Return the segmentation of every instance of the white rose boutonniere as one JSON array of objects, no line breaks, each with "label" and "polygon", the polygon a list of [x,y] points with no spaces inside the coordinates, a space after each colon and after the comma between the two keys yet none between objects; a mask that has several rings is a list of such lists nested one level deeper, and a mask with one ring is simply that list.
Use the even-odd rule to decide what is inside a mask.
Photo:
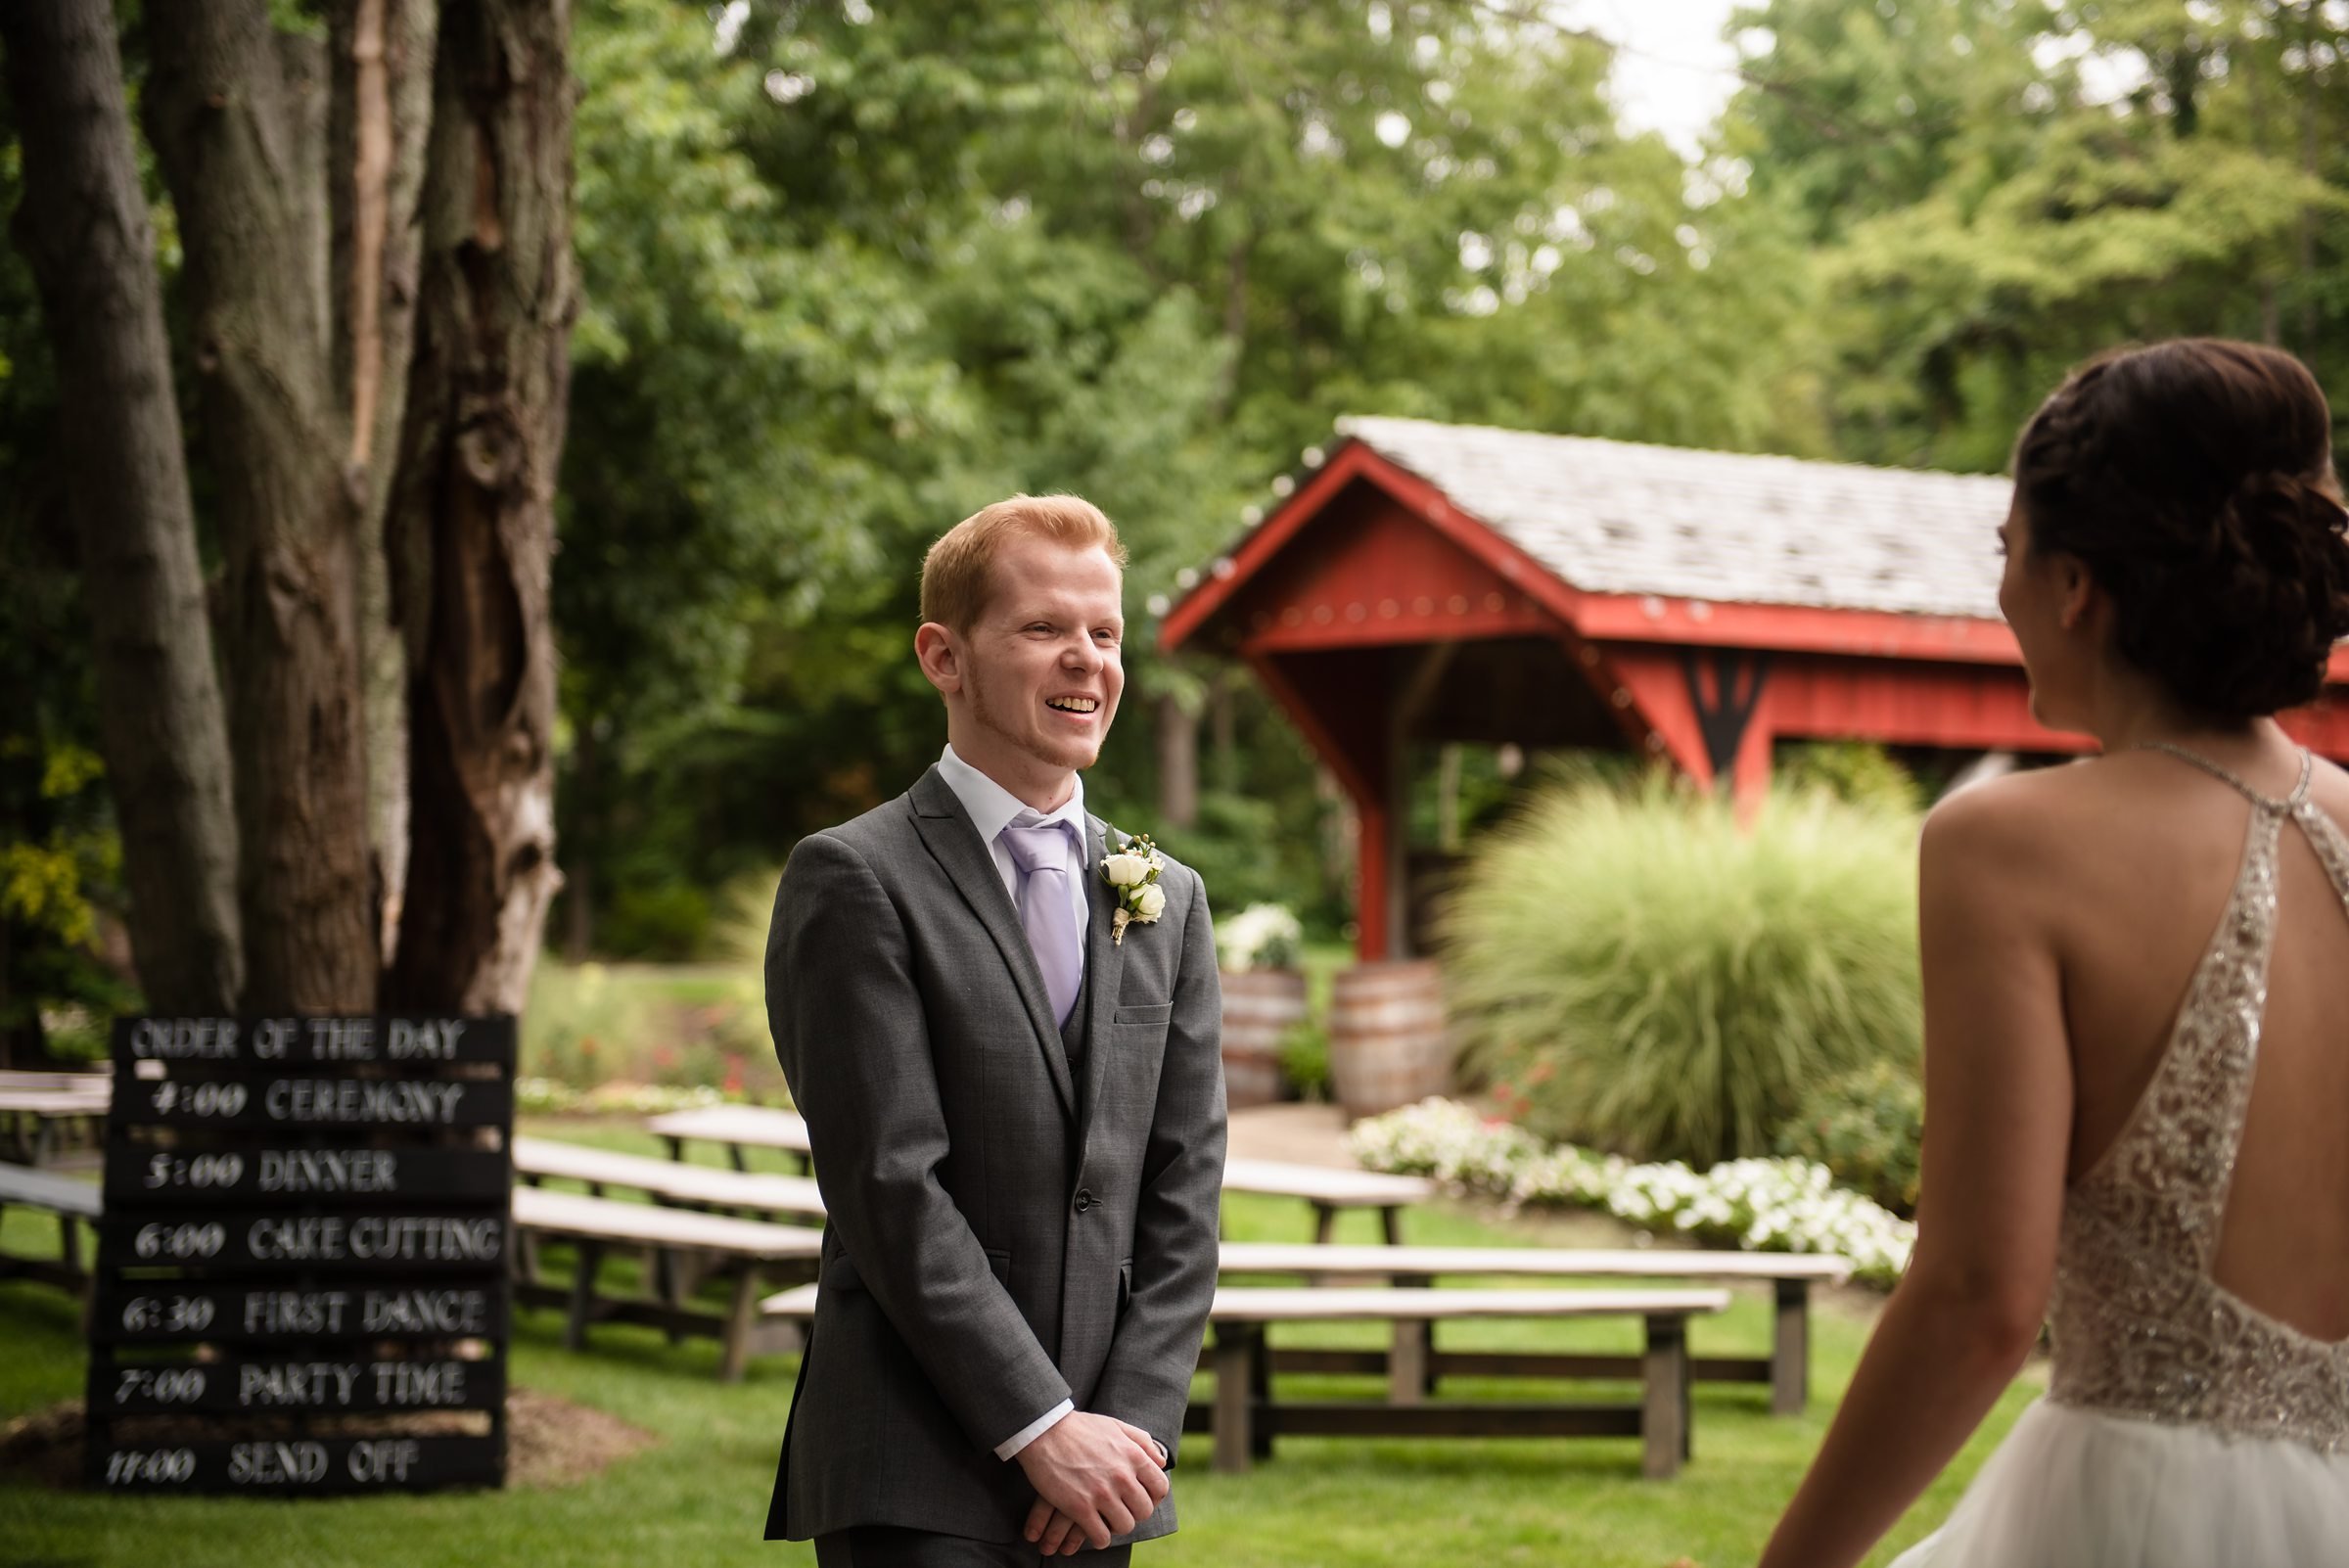
[{"label": "white rose boutonniere", "polygon": [[1128,923],[1154,924],[1163,914],[1167,897],[1157,882],[1169,863],[1146,834],[1127,837],[1120,848],[1101,861],[1100,873],[1119,899],[1113,917],[1113,944],[1120,945]]}]

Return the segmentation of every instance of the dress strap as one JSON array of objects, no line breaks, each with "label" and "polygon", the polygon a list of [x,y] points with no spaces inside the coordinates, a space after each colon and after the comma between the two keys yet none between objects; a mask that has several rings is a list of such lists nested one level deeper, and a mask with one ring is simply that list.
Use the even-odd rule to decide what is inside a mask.
[{"label": "dress strap", "polygon": [[2311,755],[2305,748],[2299,749],[2299,770],[2296,783],[2288,799],[2279,800],[2264,795],[2225,766],[2189,749],[2168,742],[2153,741],[2143,743],[2132,749],[2161,752],[2193,765],[2228,784],[2257,807],[2280,814],[2295,810],[2308,800],[2313,774]]}]

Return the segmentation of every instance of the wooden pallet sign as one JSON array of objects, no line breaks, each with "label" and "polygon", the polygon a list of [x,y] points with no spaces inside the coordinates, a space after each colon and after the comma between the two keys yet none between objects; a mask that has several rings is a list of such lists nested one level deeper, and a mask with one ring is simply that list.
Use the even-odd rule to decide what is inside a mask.
[{"label": "wooden pallet sign", "polygon": [[116,1021],[87,1397],[89,1484],[104,1491],[323,1494],[503,1485],[512,1262],[512,1128],[516,1029],[512,1017],[140,1017]]}]

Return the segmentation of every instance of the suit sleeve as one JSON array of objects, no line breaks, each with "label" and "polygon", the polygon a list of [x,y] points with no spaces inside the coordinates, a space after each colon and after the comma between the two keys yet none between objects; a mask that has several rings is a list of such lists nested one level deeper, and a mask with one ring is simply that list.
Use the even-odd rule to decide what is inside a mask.
[{"label": "suit sleeve", "polygon": [[1129,1302],[1110,1349],[1091,1408],[1143,1427],[1174,1456],[1217,1283],[1220,1205],[1226,1137],[1225,1099],[1220,1051],[1221,998],[1211,918],[1201,880],[1194,872],[1165,1056],[1137,1208]]},{"label": "suit sleeve", "polygon": [[904,923],[872,870],[853,847],[831,835],[815,835],[795,847],[778,891],[765,960],[767,1012],[782,1068],[808,1130],[816,1176],[829,1216],[855,1272],[973,1444],[990,1452],[1072,1393],[998,1279],[965,1218],[936,1177],[948,1140]]}]

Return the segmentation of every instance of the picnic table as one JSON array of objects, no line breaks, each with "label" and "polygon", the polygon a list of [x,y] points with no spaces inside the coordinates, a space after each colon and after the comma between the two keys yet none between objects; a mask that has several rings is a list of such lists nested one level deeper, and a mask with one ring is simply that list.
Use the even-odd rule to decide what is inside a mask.
[{"label": "picnic table", "polygon": [[[1432,1199],[1437,1187],[1425,1178],[1249,1158],[1226,1160],[1222,1185],[1228,1191],[1303,1199],[1314,1209],[1316,1241],[1327,1242],[1340,1212],[1350,1209],[1374,1209],[1380,1212],[1382,1232],[1390,1243],[1401,1242],[1400,1210]],[[746,1149],[779,1150],[795,1159],[804,1171],[811,1168],[811,1146],[806,1121],[795,1112],[754,1106],[719,1105],[663,1114],[647,1120],[647,1129],[667,1140],[673,1158],[681,1162],[687,1140],[711,1141],[724,1146],[736,1171],[748,1171]]]},{"label": "picnic table", "polygon": [[[1615,1250],[1255,1243],[1225,1242],[1220,1250],[1220,1271],[1225,1275],[1299,1274],[1313,1278],[1372,1277],[1406,1286],[1425,1285],[1441,1277],[1630,1277],[1702,1280],[1708,1284],[1766,1281],[1773,1287],[1774,1314],[1772,1349],[1767,1356],[1693,1358],[1690,1374],[1695,1380],[1770,1384],[1773,1413],[1799,1413],[1808,1404],[1810,1355],[1810,1296],[1814,1285],[1847,1280],[1852,1266],[1843,1258],[1817,1254],[1718,1252],[1677,1249]],[[1396,1346],[1392,1353],[1308,1350],[1276,1352],[1272,1365],[1286,1371],[1382,1372],[1405,1360],[1422,1361],[1428,1391],[1445,1374],[1602,1377],[1635,1375],[1636,1358],[1588,1356],[1493,1356],[1436,1351],[1428,1320],[1398,1321]]]},{"label": "picnic table", "polygon": [[[800,1348],[796,1323],[762,1318],[759,1304],[773,1285],[816,1273],[822,1241],[819,1230],[518,1185],[512,1197],[515,1229],[535,1241],[556,1240],[573,1243],[577,1257],[572,1284],[564,1288],[536,1278],[536,1246],[516,1249],[518,1301],[566,1308],[566,1348],[583,1349],[588,1326],[596,1321],[624,1321],[662,1328],[671,1335],[706,1334],[721,1341],[720,1381],[738,1381],[752,1354]],[[645,1256],[651,1290],[636,1296],[611,1296],[599,1291],[599,1273],[608,1252],[633,1250]],[[722,1313],[697,1307],[689,1300],[703,1280],[720,1274],[731,1280],[730,1303]]]},{"label": "picnic table", "polygon": [[0,1082],[0,1126],[6,1127],[7,1159],[32,1167],[45,1163],[66,1131],[79,1126],[94,1133],[112,1107],[112,1077],[84,1074],[26,1075],[8,1075],[19,1083]]},{"label": "picnic table", "polygon": [[609,1186],[643,1191],[662,1203],[679,1207],[727,1211],[762,1218],[785,1215],[821,1221],[826,1211],[816,1183],[809,1177],[727,1170],[605,1150],[547,1138],[517,1135],[512,1146],[517,1177],[533,1184],[551,1178],[579,1181],[600,1198]]}]

